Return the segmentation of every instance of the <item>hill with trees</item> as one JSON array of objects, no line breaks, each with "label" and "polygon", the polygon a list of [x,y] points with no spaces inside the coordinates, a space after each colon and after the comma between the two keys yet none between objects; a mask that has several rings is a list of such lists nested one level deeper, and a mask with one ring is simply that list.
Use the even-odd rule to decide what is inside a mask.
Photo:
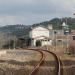
[{"label": "hill with trees", "polygon": [[31,28],[32,27],[40,26],[41,25],[47,27],[48,27],[48,25],[52,24],[53,25],[53,29],[61,29],[62,22],[66,22],[67,24],[67,26],[68,24],[70,29],[75,29],[75,18],[68,17],[70,18],[64,17],[66,18],[55,18],[49,21],[47,21],[35,24],[31,25],[24,25],[20,24],[16,25],[8,25],[1,27],[0,28],[0,32],[9,33],[11,33],[17,36],[17,37],[26,36],[28,35]]},{"label": "hill with trees", "polygon": [[70,18],[64,17],[66,18],[53,18],[52,20],[39,23],[31,25],[34,26],[42,25],[47,26],[51,24],[53,25],[53,29],[61,29],[61,26],[63,22],[67,23],[67,26],[68,24],[70,29],[75,29],[75,18],[68,17]]},{"label": "hill with trees", "polygon": [[18,37],[25,35],[27,35],[29,30],[28,30],[30,26],[23,25],[19,24],[21,25],[8,25],[1,27],[0,28],[0,32],[6,33],[10,33],[17,36]]}]

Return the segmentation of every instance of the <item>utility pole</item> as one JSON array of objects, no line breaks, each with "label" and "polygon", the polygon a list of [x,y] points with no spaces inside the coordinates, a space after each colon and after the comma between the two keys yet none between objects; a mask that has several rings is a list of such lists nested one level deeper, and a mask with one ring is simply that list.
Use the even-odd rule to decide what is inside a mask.
[{"label": "utility pole", "polygon": [[53,41],[53,52],[54,50],[54,30],[52,31]]},{"label": "utility pole", "polygon": [[[61,26],[62,34],[61,33],[62,40],[62,50],[63,48],[63,25]],[[61,19],[61,24],[62,22],[62,17]]]},{"label": "utility pole", "polygon": [[15,34],[14,36],[14,51],[15,49]]},{"label": "utility pole", "polygon": [[55,49],[57,49],[57,31],[54,31],[55,43]]},{"label": "utility pole", "polygon": [[10,31],[8,35],[9,35],[9,51],[10,49]]},{"label": "utility pole", "polygon": [[[75,51],[74,49],[74,53],[75,55]],[[75,15],[75,13],[72,14]]]}]

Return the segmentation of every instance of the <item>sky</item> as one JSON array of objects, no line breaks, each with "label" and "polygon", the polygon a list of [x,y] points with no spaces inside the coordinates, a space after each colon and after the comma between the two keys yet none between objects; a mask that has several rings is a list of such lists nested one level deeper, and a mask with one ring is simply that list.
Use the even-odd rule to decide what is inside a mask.
[{"label": "sky", "polygon": [[45,21],[51,20],[52,18],[59,17],[59,18],[66,17],[75,17],[73,14],[75,11],[75,0],[0,0],[0,26],[6,25],[21,24],[27,25],[31,25],[35,23],[39,23]]}]

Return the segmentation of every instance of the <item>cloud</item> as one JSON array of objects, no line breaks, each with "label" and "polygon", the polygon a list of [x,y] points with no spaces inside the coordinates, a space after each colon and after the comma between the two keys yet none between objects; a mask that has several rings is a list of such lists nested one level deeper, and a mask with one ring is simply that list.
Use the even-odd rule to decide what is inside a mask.
[{"label": "cloud", "polygon": [[8,25],[17,24],[22,24],[23,22],[24,20],[25,22],[25,18],[21,16],[11,16],[7,15],[9,16],[0,16],[0,25],[6,25],[4,24]]},{"label": "cloud", "polygon": [[54,17],[59,17],[70,16],[74,16],[72,15],[75,11],[75,0],[0,0],[0,25],[13,24],[19,24],[17,23],[25,24],[31,24],[44,21],[47,20],[49,20]]}]

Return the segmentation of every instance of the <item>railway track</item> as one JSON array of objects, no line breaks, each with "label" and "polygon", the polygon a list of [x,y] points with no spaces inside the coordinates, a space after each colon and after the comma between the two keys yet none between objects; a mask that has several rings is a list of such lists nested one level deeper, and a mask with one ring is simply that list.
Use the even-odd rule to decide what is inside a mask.
[{"label": "railway track", "polygon": [[[50,51],[47,50],[39,50],[39,49],[28,49],[28,50],[36,50],[36,51],[40,51],[43,52],[44,51],[44,52],[48,52],[49,54],[52,54],[54,57],[56,61],[57,65],[56,65],[57,67],[56,67],[56,75],[61,75],[61,61],[60,58],[56,54]],[[29,75],[35,75],[35,73],[37,69],[40,68],[40,65],[44,64],[42,63],[42,60],[40,60],[41,63],[38,64],[32,71]],[[43,53],[44,56],[44,58],[43,58],[43,62],[46,57],[45,57],[45,54]],[[42,64],[41,63],[42,63]]]},{"label": "railway track", "polygon": [[[45,56],[42,51],[38,50],[30,49],[31,51],[35,51],[39,53],[40,53],[41,56],[38,63],[34,68],[29,75],[31,75],[35,72],[37,71],[37,70],[43,62],[45,60]],[[0,68],[0,75],[6,75],[6,71],[4,69]],[[13,75],[14,75],[14,74],[13,73]]]},{"label": "railway track", "polygon": [[[58,56],[54,53],[50,51],[46,50],[38,49],[26,49],[29,50],[36,51],[40,53],[41,55],[41,57],[38,63],[28,75],[35,75],[40,67],[42,64],[43,66],[43,63],[46,58],[46,56],[44,52],[48,52],[48,53],[53,55],[56,61],[56,75],[61,75],[61,61]],[[4,73],[1,75],[6,75],[4,70],[2,69],[0,69],[1,73],[2,72]]]},{"label": "railway track", "polygon": [[36,73],[37,69],[41,66],[45,59],[45,56],[42,51],[35,49],[37,50],[33,49],[29,49],[27,50],[31,50],[39,52],[41,54],[41,58],[39,62],[34,68],[31,72],[31,73],[28,74],[30,75],[34,75],[32,74]]}]

